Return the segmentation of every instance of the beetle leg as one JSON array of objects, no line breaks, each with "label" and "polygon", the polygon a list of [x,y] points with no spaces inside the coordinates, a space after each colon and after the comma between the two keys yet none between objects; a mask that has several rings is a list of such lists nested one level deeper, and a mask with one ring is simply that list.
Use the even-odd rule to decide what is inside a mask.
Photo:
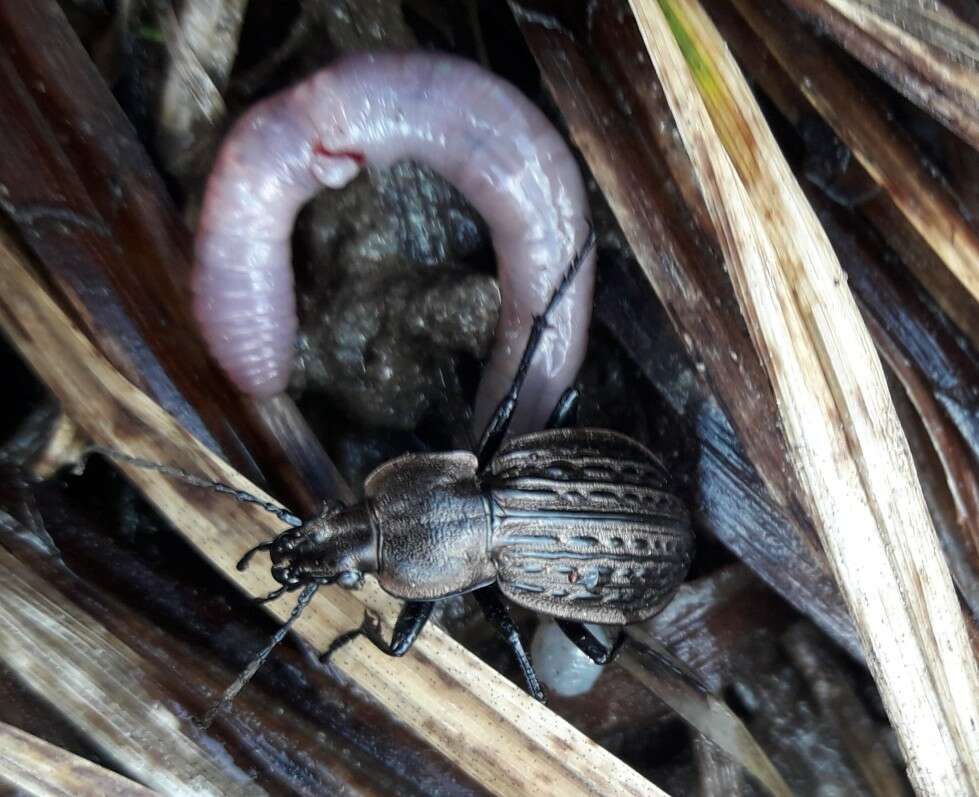
[{"label": "beetle leg", "polygon": [[513,653],[521,669],[530,694],[542,703],[546,703],[546,697],[507,605],[501,595],[496,584],[475,590],[472,594],[479,604],[485,616],[496,628]]},{"label": "beetle leg", "polygon": [[519,394],[529,372],[531,362],[536,352],[547,323],[549,313],[558,303],[564,293],[572,283],[580,268],[595,245],[594,230],[589,226],[588,234],[581,248],[573,257],[561,280],[555,288],[543,312],[534,318],[530,333],[513,381],[491,417],[481,438],[477,454],[480,472],[486,469],[494,457],[503,441],[517,405]]},{"label": "beetle leg", "polygon": [[254,555],[263,550],[270,550],[274,544],[274,540],[270,540],[258,544],[247,550],[237,563],[235,568],[243,572],[248,566]]},{"label": "beetle leg", "polygon": [[255,599],[257,603],[262,604],[270,602],[275,600],[283,594],[287,588],[285,584],[281,586],[262,597]]},{"label": "beetle leg", "polygon": [[336,638],[319,658],[320,662],[325,664],[335,652],[359,636],[364,636],[383,652],[390,656],[401,657],[409,650],[428,621],[434,608],[434,601],[412,601],[406,603],[401,610],[395,623],[392,639],[389,644],[382,636],[380,621],[369,612],[365,613],[364,621],[361,626]]},{"label": "beetle leg", "polygon": [[546,429],[564,429],[574,427],[577,422],[579,393],[577,388],[573,386],[566,389],[557,402],[546,424]]},{"label": "beetle leg", "polygon": [[411,601],[406,603],[400,612],[395,623],[391,642],[387,643],[380,634],[380,624],[374,617],[373,622],[367,622],[363,633],[373,644],[388,655],[398,657],[403,656],[411,647],[428,621],[435,605],[433,601]]},{"label": "beetle leg", "polygon": [[[360,636],[364,633],[363,625],[349,631],[345,632],[334,639],[323,653],[320,654],[318,658],[319,663],[324,665],[328,664],[331,657],[339,650],[344,647],[350,642]],[[365,623],[367,618],[365,614]]]},{"label": "beetle leg", "polygon": [[572,643],[597,665],[604,665],[613,659],[618,650],[626,639],[625,631],[620,629],[618,636],[612,646],[608,647],[600,640],[582,623],[558,619],[557,624]]}]

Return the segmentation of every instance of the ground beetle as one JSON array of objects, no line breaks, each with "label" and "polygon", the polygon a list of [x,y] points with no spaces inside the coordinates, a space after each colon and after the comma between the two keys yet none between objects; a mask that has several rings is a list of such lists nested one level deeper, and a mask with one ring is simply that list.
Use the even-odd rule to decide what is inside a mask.
[{"label": "ground beetle", "polygon": [[575,645],[599,665],[609,661],[625,636],[607,648],[582,623],[620,625],[645,620],[665,606],[684,578],[692,558],[693,540],[686,508],[667,488],[668,474],[659,460],[639,443],[609,430],[572,428],[578,395],[572,388],[562,396],[545,430],[503,441],[523,384],[551,311],[572,281],[595,240],[590,230],[586,243],[570,264],[541,316],[536,317],[514,381],[493,415],[475,454],[464,451],[405,455],[385,463],[366,479],[363,502],[350,506],[329,503],[320,515],[248,551],[238,565],[243,569],[256,551],[268,550],[279,589],[266,597],[271,600],[286,591],[303,589],[302,597],[280,637],[309,600],[318,585],[336,583],[347,588],[359,587],[365,573],[374,574],[383,590],[406,601],[397,619],[390,643],[381,636],[378,622],[368,614],[362,626],[335,641],[324,656],[361,634],[386,653],[397,657],[407,652],[429,619],[436,600],[471,591],[488,619],[496,626],[518,660],[530,692],[541,701],[545,697],[503,597],[522,606],[553,617]]}]

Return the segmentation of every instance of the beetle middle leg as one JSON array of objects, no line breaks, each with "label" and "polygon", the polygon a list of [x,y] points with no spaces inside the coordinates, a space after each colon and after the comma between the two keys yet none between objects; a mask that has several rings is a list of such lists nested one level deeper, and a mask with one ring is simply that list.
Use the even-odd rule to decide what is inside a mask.
[{"label": "beetle middle leg", "polygon": [[572,643],[597,665],[604,665],[613,659],[626,638],[626,633],[621,628],[614,643],[609,647],[599,639],[583,624],[579,622],[557,619],[557,624]]},{"label": "beetle middle leg", "polygon": [[546,697],[510,612],[497,586],[493,584],[476,590],[472,593],[486,617],[496,628],[510,648],[522,671],[529,692],[542,703],[546,703]]},{"label": "beetle middle leg", "polygon": [[546,424],[546,429],[565,429],[574,427],[577,423],[578,412],[579,390],[573,386],[566,389],[557,402]]},{"label": "beetle middle leg", "polygon": [[336,638],[319,658],[321,663],[326,663],[333,654],[358,636],[364,636],[381,651],[390,656],[401,657],[410,649],[429,620],[434,607],[434,601],[408,601],[402,608],[395,623],[391,643],[387,642],[381,634],[379,621],[368,612],[361,626]]}]

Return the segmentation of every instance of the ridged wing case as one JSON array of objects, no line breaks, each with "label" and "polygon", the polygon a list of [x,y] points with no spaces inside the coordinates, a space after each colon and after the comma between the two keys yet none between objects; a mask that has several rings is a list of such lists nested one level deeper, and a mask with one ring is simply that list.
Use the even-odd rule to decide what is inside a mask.
[{"label": "ridged wing case", "polygon": [[654,615],[672,596],[684,578],[692,558],[693,540],[687,512],[681,501],[667,489],[668,475],[662,463],[642,445],[616,432],[593,429],[560,429],[516,437],[501,448],[482,484],[491,509],[491,549],[501,590],[513,601],[535,611],[562,618],[602,624],[626,624]]}]

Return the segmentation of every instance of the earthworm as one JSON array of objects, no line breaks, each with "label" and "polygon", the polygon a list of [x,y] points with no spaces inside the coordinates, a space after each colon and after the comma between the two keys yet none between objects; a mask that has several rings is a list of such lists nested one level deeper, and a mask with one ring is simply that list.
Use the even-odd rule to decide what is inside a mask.
[{"label": "earthworm", "polygon": [[[576,250],[586,239],[588,223],[587,201],[580,171],[567,145],[541,111],[509,83],[468,61],[450,55],[418,52],[386,52],[349,55],[257,105],[236,123],[222,146],[206,188],[195,246],[196,264],[193,276],[194,311],[212,354],[240,390],[260,398],[277,394],[286,388],[297,330],[290,246],[291,231],[298,211],[321,187],[342,188],[366,166],[382,169],[404,158],[427,164],[459,190],[487,222],[497,261],[502,304],[495,342],[477,392],[475,423],[485,421],[514,375],[534,314],[540,312]],[[584,357],[594,281],[594,255],[590,256],[555,313],[531,370],[512,429],[519,432],[539,425],[576,373]]]}]

